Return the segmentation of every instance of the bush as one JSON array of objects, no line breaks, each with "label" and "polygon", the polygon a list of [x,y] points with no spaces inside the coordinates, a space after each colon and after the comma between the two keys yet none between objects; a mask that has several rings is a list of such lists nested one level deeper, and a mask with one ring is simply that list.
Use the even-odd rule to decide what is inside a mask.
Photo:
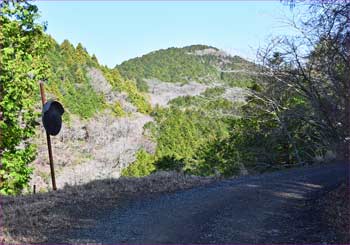
[{"label": "bush", "polygon": [[2,155],[1,162],[2,163],[0,171],[1,180],[0,185],[0,194],[9,195],[15,194],[19,194],[27,185],[30,179],[30,176],[33,170],[26,165],[34,160],[36,153],[36,149],[32,146],[22,150],[16,150],[12,152],[6,152]]},{"label": "bush", "polygon": [[124,116],[125,114],[125,113],[120,104],[117,100],[112,107],[112,110],[115,115],[115,116],[120,117]]},{"label": "bush", "polygon": [[159,159],[153,164],[158,168],[156,169],[167,171],[172,171],[174,170],[180,172],[178,171],[182,170],[185,165],[183,160],[179,159],[177,159],[173,156],[165,156],[160,159]]},{"label": "bush", "polygon": [[131,164],[126,168],[122,170],[122,176],[139,177],[146,176],[150,174],[154,171],[155,171],[155,167],[153,163],[154,161],[154,157],[143,149],[142,149],[137,152],[136,157],[136,161]]}]

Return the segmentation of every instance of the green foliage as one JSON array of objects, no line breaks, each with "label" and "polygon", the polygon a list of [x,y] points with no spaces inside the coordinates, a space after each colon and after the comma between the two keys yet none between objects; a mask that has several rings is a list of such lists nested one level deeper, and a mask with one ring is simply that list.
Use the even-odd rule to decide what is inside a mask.
[{"label": "green foliage", "polygon": [[154,156],[148,153],[143,149],[142,149],[137,152],[136,157],[136,161],[130,165],[126,168],[122,170],[122,176],[142,177],[150,174],[155,170],[154,161]]},{"label": "green foliage", "polygon": [[202,111],[193,109],[186,109],[184,110],[182,106],[178,107],[172,106],[169,108],[164,109],[158,108],[151,115],[155,117],[156,123],[145,126],[150,129],[154,138],[157,142],[157,146],[154,163],[157,169],[166,170],[178,170],[182,169],[188,172],[200,174],[200,164],[202,164],[203,155],[199,155],[201,148],[211,144],[217,140],[222,139],[228,136],[228,128],[230,120],[230,117],[224,117],[222,118],[207,116]]},{"label": "green foliage", "polygon": [[[34,135],[35,120],[39,116],[34,111],[35,105],[38,98],[38,84],[35,82],[39,79],[45,79],[48,68],[46,64],[42,62],[43,55],[48,45],[43,33],[45,27],[35,23],[38,16],[38,10],[36,6],[26,2],[4,1],[1,4],[0,24],[1,26],[0,43],[1,49],[0,58],[1,66],[0,79],[0,95],[1,99],[0,104],[0,133],[0,155],[1,159],[0,182],[0,192],[3,194],[17,194],[26,186],[29,180],[31,171],[28,165],[35,155],[35,149],[27,140]],[[35,80],[30,77],[29,74],[35,77]]]},{"label": "green foliage", "polygon": [[[242,120],[242,135],[244,135],[244,141],[240,142],[240,148],[249,149],[250,154],[250,158],[246,159],[245,162],[251,161],[253,156],[254,162],[259,162],[266,163],[271,166],[284,166],[299,163],[301,158],[305,161],[311,161],[315,145],[312,139],[320,136],[314,128],[307,126],[307,124],[303,119],[293,116],[295,112],[310,113],[310,108],[302,101],[298,101],[292,94],[288,93],[280,105],[280,109],[272,110],[269,105],[262,101],[253,99],[244,109],[249,117]],[[230,136],[234,139],[236,135]]]},{"label": "green foliage", "polygon": [[52,45],[46,55],[47,60],[52,68],[47,85],[47,90],[60,100],[69,112],[78,115],[82,118],[89,118],[99,111],[106,107],[105,106],[104,96],[96,92],[92,87],[86,73],[87,67],[93,66],[98,67],[98,65],[89,55],[83,46],[79,43],[76,49],[68,40],[64,40],[62,44],[58,45],[52,38],[48,37]]},{"label": "green foliage", "polygon": [[36,150],[33,145],[29,145],[24,149],[19,149],[11,152],[6,150],[1,157],[2,159],[1,161],[2,167],[0,170],[1,181],[0,184],[0,194],[7,195],[19,194],[21,190],[26,187],[30,178],[31,172],[32,174],[32,169],[28,167],[28,163],[34,160],[36,154]]},{"label": "green foliage", "polygon": [[[204,148],[212,144],[218,140],[226,138],[229,134],[229,125],[231,121],[231,117],[225,117],[219,118],[206,115],[203,110],[197,110],[196,108],[186,109],[180,100],[187,100],[191,97],[183,97],[177,99],[178,105],[173,105],[169,108],[155,108],[151,115],[155,118],[156,123],[149,122],[143,127],[151,132],[151,138],[157,142],[157,147],[154,155],[147,154],[147,161],[143,162],[140,158],[126,169],[124,175],[133,176],[140,176],[140,172],[145,175],[150,173],[155,170],[174,170],[178,171],[183,170],[187,172],[204,175],[213,173],[204,172],[203,162],[204,156],[202,152]],[[145,159],[145,153],[142,153],[142,159]]]},{"label": "green foliage", "polygon": [[132,81],[128,80],[127,80],[122,83],[120,87],[120,88],[122,91],[126,91],[128,94],[128,98],[137,108],[139,112],[144,113],[150,113],[151,111],[151,106],[149,102],[147,100],[145,96],[138,91],[136,85]]},{"label": "green foliage", "polygon": [[137,79],[136,82],[137,89],[141,92],[149,92],[149,87],[147,83],[142,79]]},{"label": "green foliage", "polygon": [[115,116],[120,117],[124,116],[125,114],[125,113],[120,104],[117,100],[112,107],[112,110],[115,115]]},{"label": "green foliage", "polygon": [[247,74],[242,72],[243,73],[225,72],[221,72],[221,80],[225,82],[228,85],[232,87],[238,87],[247,88],[251,86],[252,86],[256,79],[256,75]]},{"label": "green foliage", "polygon": [[165,82],[171,82],[188,83],[189,81],[204,82],[203,83],[221,80],[231,86],[248,87],[253,79],[251,76],[243,72],[227,73],[222,73],[219,69],[234,70],[239,70],[248,69],[252,71],[256,69],[256,65],[245,60],[237,56],[231,57],[225,57],[225,59],[231,61],[222,68],[218,68],[223,65],[222,58],[210,54],[204,55],[196,55],[194,52],[201,50],[210,48],[217,51],[219,49],[203,45],[194,45],[182,48],[170,48],[168,49],[155,51],[140,57],[129,60],[116,67],[119,70],[121,74],[129,79],[136,80],[139,88],[143,91],[144,84],[143,80],[144,78],[151,79],[155,78]]},{"label": "green foliage", "polygon": [[215,118],[207,118],[198,112],[189,110],[183,111],[176,108],[171,108],[167,109],[161,109],[154,113],[155,118],[158,123],[157,130],[157,142],[158,142],[156,154],[157,158],[160,158],[164,156],[173,156],[178,159],[189,159],[193,157],[197,149],[203,144],[212,139],[223,136],[227,133],[225,123]]},{"label": "green foliage", "polygon": [[205,77],[210,76],[214,79],[218,77],[216,69],[201,62],[200,57],[193,55],[189,55],[185,49],[175,48],[168,48],[170,49],[156,51],[143,56],[139,58],[135,58],[127,61],[116,67],[122,75],[130,79],[137,80],[139,81],[145,78],[157,78],[165,82],[177,82],[186,83],[190,80],[199,81],[201,77]]},{"label": "green foliage", "polygon": [[103,95],[97,93],[92,89],[90,85],[85,83],[84,86],[79,87],[75,84],[69,83],[63,84],[64,88],[62,94],[62,101],[64,105],[66,105],[70,112],[74,114],[78,115],[82,118],[90,118],[96,113],[101,110],[105,107]]},{"label": "green foliage", "polygon": [[200,50],[207,49],[211,48],[209,49],[213,49],[217,51],[218,51],[220,50],[212,46],[197,44],[193,45],[187,46],[181,49],[185,50],[184,51],[193,53],[194,52]]},{"label": "green foliage", "polygon": [[103,72],[106,78],[111,84],[113,88],[121,92],[123,91],[127,93],[128,95],[128,100],[134,105],[135,105],[139,112],[144,113],[150,113],[151,111],[151,106],[147,99],[145,95],[140,92],[137,88],[136,84],[132,81],[123,79],[118,71],[119,70],[114,69],[110,70],[106,68],[102,68]]},{"label": "green foliage", "polygon": [[203,146],[198,153],[196,167],[191,170],[191,172],[197,175],[202,175],[206,176],[219,174],[226,177],[231,176],[238,174],[240,167],[240,153],[236,145],[231,142],[227,139],[221,139],[210,144]]},{"label": "green foliage", "polygon": [[155,165],[157,169],[167,171],[173,171],[171,170],[181,171],[185,164],[183,159],[177,159],[176,157],[172,156],[163,156],[163,157],[157,160],[154,164]]},{"label": "green foliage", "polygon": [[216,97],[221,95],[225,92],[225,88],[223,87],[216,87],[212,88],[208,88],[204,91],[203,96],[208,97]]},{"label": "green foliage", "polygon": [[237,102],[232,102],[219,96],[224,92],[224,88],[215,87],[217,88],[211,88],[206,90],[202,95],[198,96],[184,96],[173,99],[169,104],[174,107],[183,109],[186,108],[199,113],[203,116],[214,118],[224,118],[228,116],[236,117],[240,115],[240,108],[245,103]]},{"label": "green foliage", "polygon": [[95,64],[99,64],[97,57],[96,57],[94,53],[91,58],[92,60]]},{"label": "green foliage", "polygon": [[[222,88],[213,88],[208,90],[199,96],[190,96],[178,97],[170,102],[170,107],[166,108],[155,107],[150,115],[155,118],[155,122],[149,122],[144,127],[151,135],[152,140],[157,141],[157,147],[152,162],[157,170],[174,170],[178,171],[183,170],[189,173],[201,175],[214,175],[213,167],[218,168],[222,174],[233,174],[234,171],[228,172],[229,166],[225,164],[214,163],[214,160],[208,165],[210,150],[214,144],[227,138],[229,134],[234,118],[239,117],[241,104],[233,103],[220,97],[225,90]],[[212,170],[211,172],[207,168]]]}]

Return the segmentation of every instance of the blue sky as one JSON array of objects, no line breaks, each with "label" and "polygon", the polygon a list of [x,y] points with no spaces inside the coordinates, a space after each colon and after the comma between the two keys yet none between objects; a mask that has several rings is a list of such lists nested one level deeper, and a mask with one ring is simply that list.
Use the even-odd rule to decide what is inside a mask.
[{"label": "blue sky", "polygon": [[195,1],[191,2],[185,1],[90,1],[36,1],[35,3],[39,8],[41,15],[41,21],[47,21],[48,25],[47,33],[51,34],[60,44],[65,39],[69,40],[75,45],[80,41],[90,54],[95,54],[101,63],[112,67],[126,60],[158,49],[172,47],[180,47],[193,44],[205,44],[217,47],[230,53],[254,60],[257,48],[264,45],[272,36],[282,34],[290,34],[292,30],[281,21],[285,17],[290,17],[297,9],[292,10],[278,1],[221,1]]}]

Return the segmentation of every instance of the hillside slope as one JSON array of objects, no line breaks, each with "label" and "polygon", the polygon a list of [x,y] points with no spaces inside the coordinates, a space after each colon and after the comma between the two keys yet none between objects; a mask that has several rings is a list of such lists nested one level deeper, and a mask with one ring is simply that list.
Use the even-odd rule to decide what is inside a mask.
[{"label": "hillside slope", "polygon": [[238,56],[231,56],[217,48],[204,45],[194,45],[181,48],[171,48],[155,51],[145,55],[126,61],[115,67],[122,75],[137,82],[139,87],[144,87],[144,79],[157,79],[164,82],[179,83],[183,83],[196,82],[203,83],[224,82],[233,86],[248,87],[252,81],[253,72],[257,69],[256,65]]},{"label": "hillside slope", "polygon": [[249,87],[256,81],[257,66],[237,56],[231,56],[216,48],[204,45],[193,45],[188,47],[178,48],[171,48],[152,52],[141,57],[132,59],[122,63],[114,69],[135,82],[140,90],[147,91],[153,110],[151,115],[155,120],[145,125],[147,135],[156,143],[155,153],[150,154],[142,149],[137,154],[137,160],[121,173],[127,176],[145,176],[157,170],[179,170],[198,175],[213,175],[217,174],[230,175],[246,173],[245,167],[239,163],[225,164],[221,166],[208,164],[208,159],[216,153],[211,152],[218,142],[227,138],[232,127],[231,123],[241,116],[240,109],[245,103],[246,97],[249,93]]},{"label": "hillside slope", "polygon": [[[113,69],[101,66],[95,56],[90,56],[84,47],[79,43],[76,48],[66,39],[60,46],[50,36],[51,48],[46,57],[52,71],[46,85],[48,98],[56,98],[63,104],[66,110],[63,127],[59,136],[53,138],[53,149],[55,156],[57,183],[59,187],[69,184],[82,184],[93,180],[107,178],[118,178],[121,174],[131,176],[143,176],[164,168],[159,162],[167,162],[165,170],[183,169],[194,174],[213,175],[215,170],[204,166],[204,157],[202,152],[216,141],[228,136],[230,121],[239,115],[240,106],[244,103],[247,90],[233,86],[238,83],[241,87],[247,87],[254,79],[253,75],[246,74],[246,68],[257,69],[254,65],[238,57],[232,57],[215,48],[203,45],[195,45],[183,48],[174,48],[156,51],[139,58],[132,59]],[[43,190],[50,186],[49,171],[47,164],[47,153],[44,129],[40,127],[35,142],[38,146],[38,156],[32,165],[35,170],[30,185],[36,185],[39,190]],[[240,76],[238,80],[223,80],[224,69],[229,74],[233,69]],[[237,174],[243,166],[237,166],[229,171]],[[144,75],[153,79],[141,79]],[[175,66],[178,72],[172,73]],[[245,80],[240,80],[243,76]]]},{"label": "hillside slope", "polygon": [[[79,43],[76,48],[66,39],[60,46],[52,37],[47,36],[51,44],[49,51],[44,59],[51,69],[45,87],[48,99],[53,98],[61,102],[65,109],[63,126],[59,135],[52,138],[57,184],[60,189],[66,184],[79,184],[103,178],[119,177],[122,168],[135,160],[135,152],[141,147],[152,151],[154,144],[143,135],[143,125],[153,119],[148,114],[151,108],[146,95],[140,92],[132,81],[125,79],[116,71],[100,65],[94,55],[90,56],[84,47]],[[37,136],[33,141],[38,147],[38,154],[35,160],[31,165],[35,169],[29,186],[36,185],[38,191],[43,191],[50,186],[50,182],[46,141],[44,129],[41,125],[37,130]],[[38,102],[38,111],[42,107]]]}]

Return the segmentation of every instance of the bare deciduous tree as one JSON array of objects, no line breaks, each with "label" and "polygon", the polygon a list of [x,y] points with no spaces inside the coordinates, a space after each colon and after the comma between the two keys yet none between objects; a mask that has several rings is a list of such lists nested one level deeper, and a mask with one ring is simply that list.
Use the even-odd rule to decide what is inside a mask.
[{"label": "bare deciduous tree", "polygon": [[[264,95],[264,110],[273,110],[281,122],[281,127],[286,129],[286,134],[294,146],[295,154],[298,155],[298,150],[292,135],[289,131],[290,122],[296,119],[318,131],[318,139],[312,139],[320,147],[330,148],[334,145],[339,157],[349,159],[350,155],[350,64],[350,3],[345,1],[317,1],[309,5],[307,14],[291,20],[290,25],[298,31],[299,35],[291,37],[280,37],[273,40],[269,45],[259,52],[260,58],[263,65],[264,84],[266,88],[263,93],[258,93],[261,99]],[[305,109],[298,111],[297,107]],[[316,137],[310,133],[309,137]]]}]

